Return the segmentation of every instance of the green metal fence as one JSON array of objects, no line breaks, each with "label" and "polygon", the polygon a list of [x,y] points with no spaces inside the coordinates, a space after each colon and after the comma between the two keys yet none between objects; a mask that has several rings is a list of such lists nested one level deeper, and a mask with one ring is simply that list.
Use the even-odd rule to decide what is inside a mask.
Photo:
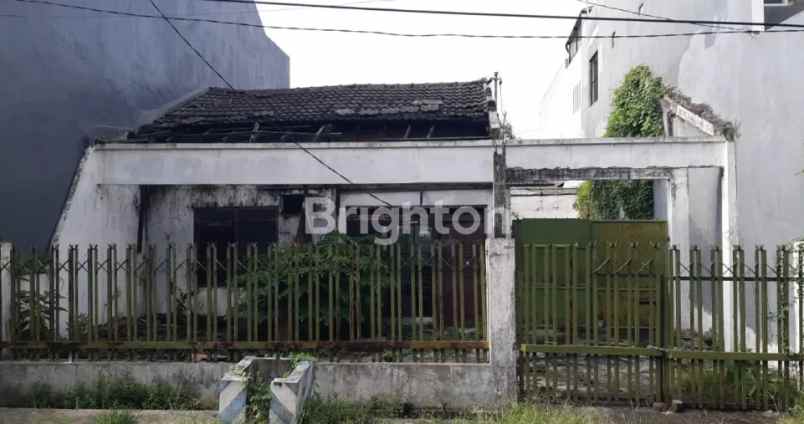
[{"label": "green metal fence", "polygon": [[285,246],[229,245],[144,247],[128,246],[55,247],[45,254],[12,251],[0,252],[0,297],[9,296],[9,310],[1,312],[3,345],[18,358],[54,358],[184,360],[236,360],[244,354],[280,354],[304,350],[334,360],[389,361],[486,361],[484,242],[480,241],[435,240],[404,241],[388,246],[340,237],[314,244]]},{"label": "green metal fence", "polygon": [[522,243],[517,248],[517,324],[520,347],[520,390],[524,396],[589,402],[639,404],[677,400],[696,407],[724,409],[788,409],[804,384],[804,346],[802,290],[804,286],[804,246],[797,251],[780,246],[770,260],[767,250],[758,247],[749,258],[741,247],[735,247],[727,259],[718,247],[705,252],[697,248],[684,252],[657,244],[623,243],[574,245],[546,245]]}]

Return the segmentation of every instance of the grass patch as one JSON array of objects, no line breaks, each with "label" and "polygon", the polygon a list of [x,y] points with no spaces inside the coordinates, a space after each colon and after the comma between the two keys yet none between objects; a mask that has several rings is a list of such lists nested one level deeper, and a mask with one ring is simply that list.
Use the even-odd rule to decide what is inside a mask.
[{"label": "grass patch", "polygon": [[375,424],[384,419],[414,418],[427,419],[431,423],[506,424],[602,424],[602,420],[595,414],[587,410],[565,406],[540,405],[536,404],[517,404],[501,411],[487,412],[461,413],[445,411],[426,411],[415,409],[411,405],[391,402],[373,401],[366,403],[354,403],[339,401],[325,401],[313,399],[305,404],[302,424]]},{"label": "grass patch", "polygon": [[551,406],[539,405],[519,404],[511,407],[501,412],[480,414],[476,419],[468,419],[463,421],[490,424],[528,424],[532,423],[555,424],[601,424],[601,420],[596,414],[582,409],[566,406]]},{"label": "grass patch", "polygon": [[94,421],[95,424],[137,424],[138,421],[136,417],[127,411],[118,411],[117,410],[98,416]]},{"label": "grass patch", "polygon": [[372,424],[377,422],[381,419],[396,418],[421,418],[421,416],[414,414],[415,410],[412,406],[406,404],[377,400],[373,400],[367,403],[357,403],[334,400],[326,401],[314,398],[307,401],[304,405],[303,415],[301,420],[301,424]]},{"label": "grass patch", "polygon": [[47,408],[83,409],[130,409],[139,410],[143,409],[164,410],[195,410],[202,409],[199,400],[199,395],[189,388],[181,385],[176,386],[165,383],[145,384],[139,383],[129,376],[118,378],[101,378],[91,385],[79,384],[68,388],[62,393],[55,392],[48,384],[37,384],[33,386],[29,395],[20,407]]}]

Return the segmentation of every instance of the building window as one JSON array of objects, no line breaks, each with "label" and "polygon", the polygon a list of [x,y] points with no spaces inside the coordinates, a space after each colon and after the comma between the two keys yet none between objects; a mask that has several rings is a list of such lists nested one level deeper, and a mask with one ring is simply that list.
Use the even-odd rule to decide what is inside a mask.
[{"label": "building window", "polygon": [[[194,212],[194,236],[199,264],[197,273],[198,283],[200,287],[206,286],[208,281],[217,275],[217,286],[226,286],[226,271],[227,251],[230,245],[235,244],[238,257],[241,262],[245,263],[248,246],[255,242],[262,251],[267,245],[275,243],[278,239],[278,208],[196,208]],[[214,244],[216,249],[216,258],[219,263],[216,275],[208,274],[206,268],[212,258],[208,257],[208,248],[209,244]]]},{"label": "building window", "polygon": [[599,66],[598,53],[596,52],[591,58],[589,62],[589,68],[590,106],[595,104],[597,102],[599,94]]},{"label": "building window", "polygon": [[776,25],[785,21],[804,12],[804,1],[798,0],[764,0],[764,16],[761,20],[765,22],[765,29],[767,30],[772,28]]}]

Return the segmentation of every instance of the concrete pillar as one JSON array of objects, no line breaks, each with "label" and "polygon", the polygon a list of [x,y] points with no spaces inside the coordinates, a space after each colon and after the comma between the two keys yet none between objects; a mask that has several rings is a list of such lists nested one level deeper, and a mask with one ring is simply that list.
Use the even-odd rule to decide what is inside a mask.
[{"label": "concrete pillar", "polygon": [[668,199],[669,182],[666,180],[653,180],[654,206],[654,219],[662,221],[669,221],[669,210]]},{"label": "concrete pillar", "polygon": [[[728,203],[729,195],[733,181],[728,178],[728,171],[717,167],[677,169],[673,171],[667,200],[670,206],[669,221],[671,243],[679,248],[682,264],[688,267],[690,259],[690,249],[696,246],[700,247],[705,270],[709,267],[711,249],[721,246],[725,273],[731,264],[731,237],[726,236],[734,231],[730,224],[734,221],[729,215],[732,209]],[[703,328],[706,332],[711,329],[713,313],[721,314],[729,320],[736,313],[733,309],[733,284],[726,281],[723,285],[723,310],[712,311],[711,287],[706,282],[703,292]],[[690,303],[683,300],[690,297],[690,283],[681,282],[678,292],[681,297],[681,320],[684,327],[689,326],[689,313]],[[731,350],[734,344],[733,325],[725,325],[724,340],[727,350]]]},{"label": "concrete pillar", "polygon": [[499,405],[504,405],[516,401],[517,389],[517,357],[515,311],[515,243],[513,239],[507,238],[489,238],[486,250],[488,335],[490,350],[489,357],[494,376],[495,388]]},{"label": "concrete pillar", "polygon": [[11,256],[12,248],[12,244],[7,242],[0,242],[0,298],[3,302],[0,302],[0,341],[9,341],[9,325],[11,314],[11,273],[9,267],[9,263]]}]

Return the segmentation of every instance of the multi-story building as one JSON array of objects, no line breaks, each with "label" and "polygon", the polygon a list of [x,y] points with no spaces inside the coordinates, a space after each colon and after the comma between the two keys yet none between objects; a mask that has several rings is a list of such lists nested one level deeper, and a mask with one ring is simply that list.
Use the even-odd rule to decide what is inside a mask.
[{"label": "multi-story building", "polygon": [[[787,243],[804,235],[801,218],[804,214],[804,145],[804,121],[795,117],[804,107],[804,98],[799,93],[804,82],[796,70],[804,68],[804,52],[799,48],[804,40],[804,34],[797,32],[774,32],[780,23],[804,23],[804,2],[789,0],[717,0],[708,1],[600,0],[581,12],[581,17],[632,17],[646,19],[687,19],[754,23],[766,22],[762,25],[697,24],[578,20],[566,44],[567,57],[538,108],[537,119],[541,126],[538,136],[542,138],[573,137],[599,137],[605,133],[613,93],[630,69],[645,64],[670,87],[682,94],[682,110],[667,108],[671,122],[688,111],[695,112],[684,117],[690,125],[676,125],[669,135],[698,135],[718,131],[710,123],[714,121],[733,127],[729,134],[735,144],[736,175],[735,232],[729,240],[746,245]],[[701,34],[650,38],[616,38],[620,36],[690,33]],[[700,111],[710,121],[695,125]]]}]

